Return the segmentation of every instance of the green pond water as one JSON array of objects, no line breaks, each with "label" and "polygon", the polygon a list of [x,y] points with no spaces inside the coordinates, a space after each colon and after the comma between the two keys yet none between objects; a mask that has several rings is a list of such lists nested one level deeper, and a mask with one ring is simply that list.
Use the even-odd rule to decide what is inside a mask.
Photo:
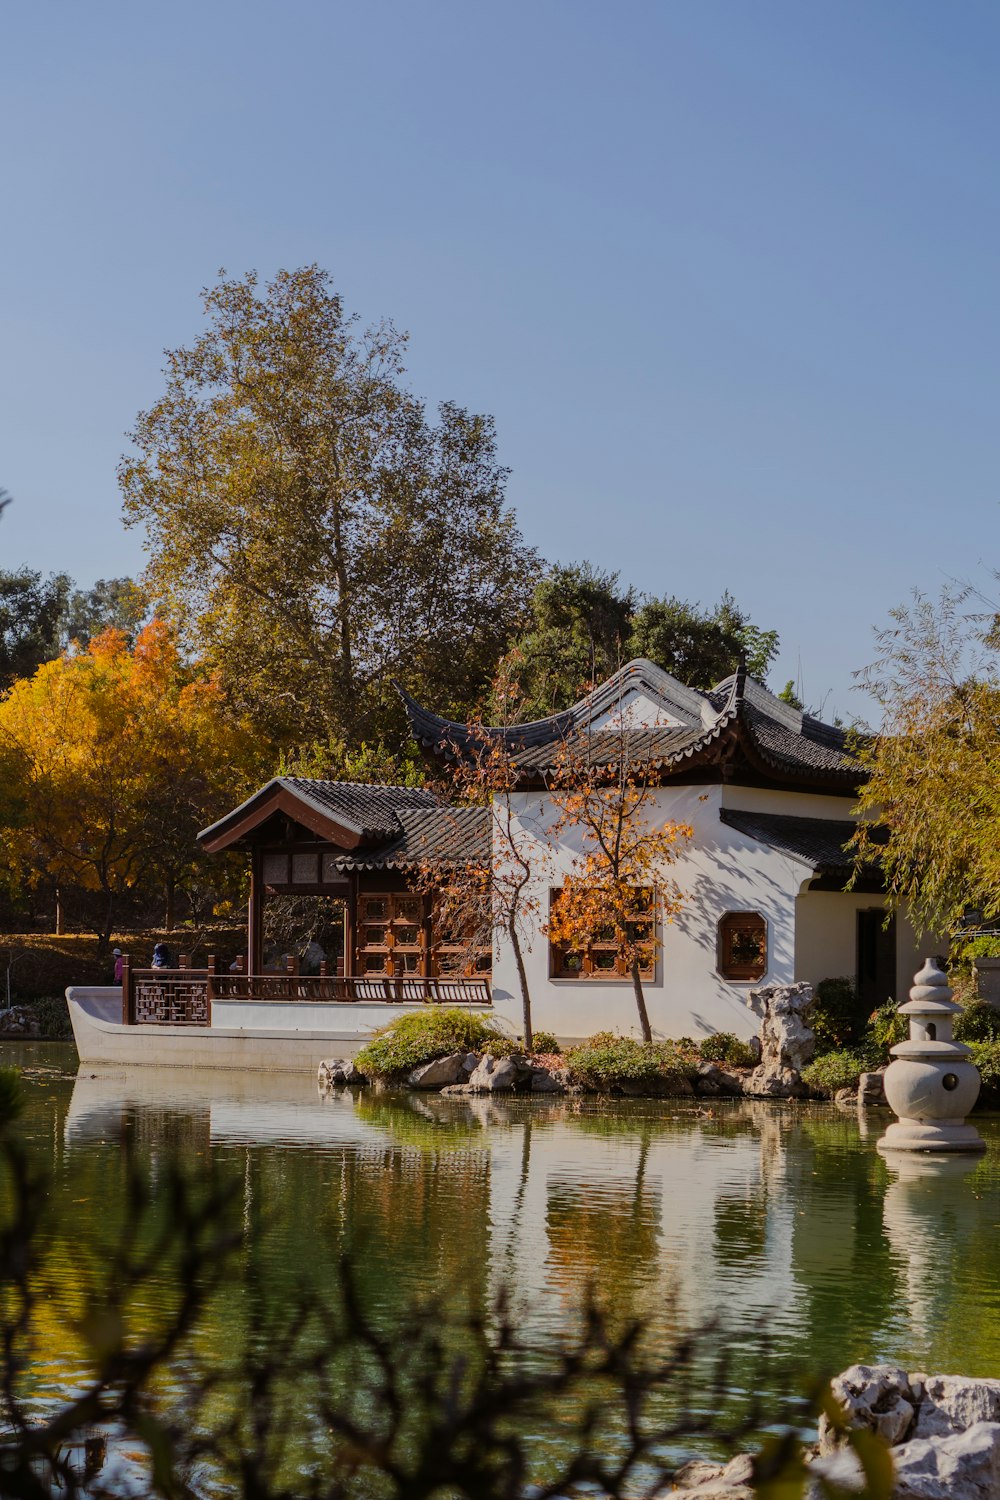
[{"label": "green pond water", "polygon": [[[831,1373],[855,1361],[893,1360],[911,1368],[1000,1377],[1000,1118],[977,1120],[989,1147],[986,1157],[941,1165],[914,1158],[894,1170],[874,1150],[888,1115],[859,1120],[834,1108],[671,1101],[600,1104],[593,1100],[447,1100],[432,1096],[320,1095],[313,1078],[145,1069],[77,1072],[73,1049],[51,1045],[3,1044],[0,1061],[24,1067],[28,1104],[22,1128],[50,1170],[57,1232],[52,1249],[55,1284],[72,1285],[81,1259],[122,1218],[128,1157],[148,1163],[153,1179],[167,1154],[177,1154],[195,1171],[210,1157],[237,1181],[245,1213],[260,1211],[265,1229],[257,1254],[267,1283],[278,1293],[305,1278],[320,1287],[333,1281],[341,1253],[352,1252],[367,1299],[387,1320],[430,1294],[460,1295],[485,1308],[501,1286],[510,1287],[522,1326],[543,1341],[573,1325],[589,1286],[621,1313],[643,1316],[669,1337],[676,1329],[712,1323],[747,1349],[735,1379],[760,1380],[751,1346],[763,1336],[785,1395],[790,1371]],[[41,1329],[37,1374],[39,1399],[50,1399],[82,1378],[57,1307]],[[222,1356],[239,1332],[246,1308],[238,1273],[207,1315],[198,1337],[201,1357]]]}]

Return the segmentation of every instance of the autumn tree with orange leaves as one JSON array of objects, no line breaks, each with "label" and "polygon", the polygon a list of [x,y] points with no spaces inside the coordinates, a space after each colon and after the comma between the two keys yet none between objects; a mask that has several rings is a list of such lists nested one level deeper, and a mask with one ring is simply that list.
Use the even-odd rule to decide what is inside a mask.
[{"label": "autumn tree with orange leaves", "polygon": [[86,651],[45,663],[30,677],[17,681],[0,705],[0,844],[11,880],[34,884],[49,878],[60,888],[99,892],[101,913],[96,930],[104,948],[110,939],[117,904],[125,893],[142,886],[158,886],[167,896],[197,860],[195,834],[239,789],[253,783],[260,769],[252,737],[228,713],[218,682],[184,663],[169,627],[158,619],[142,630],[131,648],[124,633],[112,629],[92,639]]},{"label": "autumn tree with orange leaves", "polygon": [[684,903],[680,888],[665,872],[694,833],[690,826],[664,818],[657,804],[658,771],[651,754],[655,728],[631,726],[621,704],[607,729],[588,726],[567,736],[559,748],[549,785],[558,814],[549,835],[553,843],[579,846],[548,919],[547,930],[551,941],[572,950],[603,941],[617,946],[617,964],[631,977],[643,1040],[653,1041],[643,988],[642,969],[651,954],[654,959],[660,945],[657,915],[669,922]]}]

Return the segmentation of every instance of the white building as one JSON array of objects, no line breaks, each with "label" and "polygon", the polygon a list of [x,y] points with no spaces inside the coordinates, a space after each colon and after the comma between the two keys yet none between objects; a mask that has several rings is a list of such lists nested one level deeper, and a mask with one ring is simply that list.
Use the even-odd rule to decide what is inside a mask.
[{"label": "white building", "polygon": [[[646,660],[632,661],[569,711],[529,725],[485,732],[501,739],[519,769],[519,789],[512,794],[519,838],[549,859],[533,890],[541,915],[526,944],[533,1023],[563,1039],[585,1037],[599,1030],[638,1031],[632,984],[609,944],[566,955],[543,933],[544,915],[581,848],[580,836],[553,845],[549,833],[557,811],[550,788],[564,747],[585,734],[599,759],[602,734],[614,755],[625,723],[633,756],[641,751],[656,768],[655,816],[691,826],[694,834],[668,872],[685,899],[675,919],[666,922],[661,901],[655,914],[658,944],[643,987],[654,1035],[673,1037],[723,1030],[751,1036],[759,1025],[746,1000],[757,985],[847,976],[855,980],[865,1013],[904,988],[919,959],[909,923],[885,917],[883,888],[875,871],[863,872],[847,892],[854,865],[845,845],[851,836],[860,771],[844,732],[784,703],[741,672],[704,694],[685,686]],[[406,697],[413,734],[428,753],[448,760],[474,753],[484,730],[443,720]],[[510,942],[500,938],[492,961],[492,1004],[518,1030],[521,998]]]}]

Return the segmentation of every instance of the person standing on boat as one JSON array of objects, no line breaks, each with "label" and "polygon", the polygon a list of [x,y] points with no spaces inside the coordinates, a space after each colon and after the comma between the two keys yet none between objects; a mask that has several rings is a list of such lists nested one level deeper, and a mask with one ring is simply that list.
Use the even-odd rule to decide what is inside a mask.
[{"label": "person standing on boat", "polygon": [[170,968],[174,967],[172,955],[166,943],[160,942],[154,946],[152,958],[151,966],[155,968]]}]

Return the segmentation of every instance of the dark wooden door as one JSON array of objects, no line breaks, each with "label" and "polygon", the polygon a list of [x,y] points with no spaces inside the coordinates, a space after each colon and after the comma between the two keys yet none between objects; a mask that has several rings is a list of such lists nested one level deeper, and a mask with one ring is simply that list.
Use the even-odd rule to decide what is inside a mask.
[{"label": "dark wooden door", "polygon": [[857,911],[857,989],[862,1011],[866,1015],[889,999],[898,999],[896,992],[896,937],[895,918],[891,916],[886,926],[884,911],[878,908]]}]

